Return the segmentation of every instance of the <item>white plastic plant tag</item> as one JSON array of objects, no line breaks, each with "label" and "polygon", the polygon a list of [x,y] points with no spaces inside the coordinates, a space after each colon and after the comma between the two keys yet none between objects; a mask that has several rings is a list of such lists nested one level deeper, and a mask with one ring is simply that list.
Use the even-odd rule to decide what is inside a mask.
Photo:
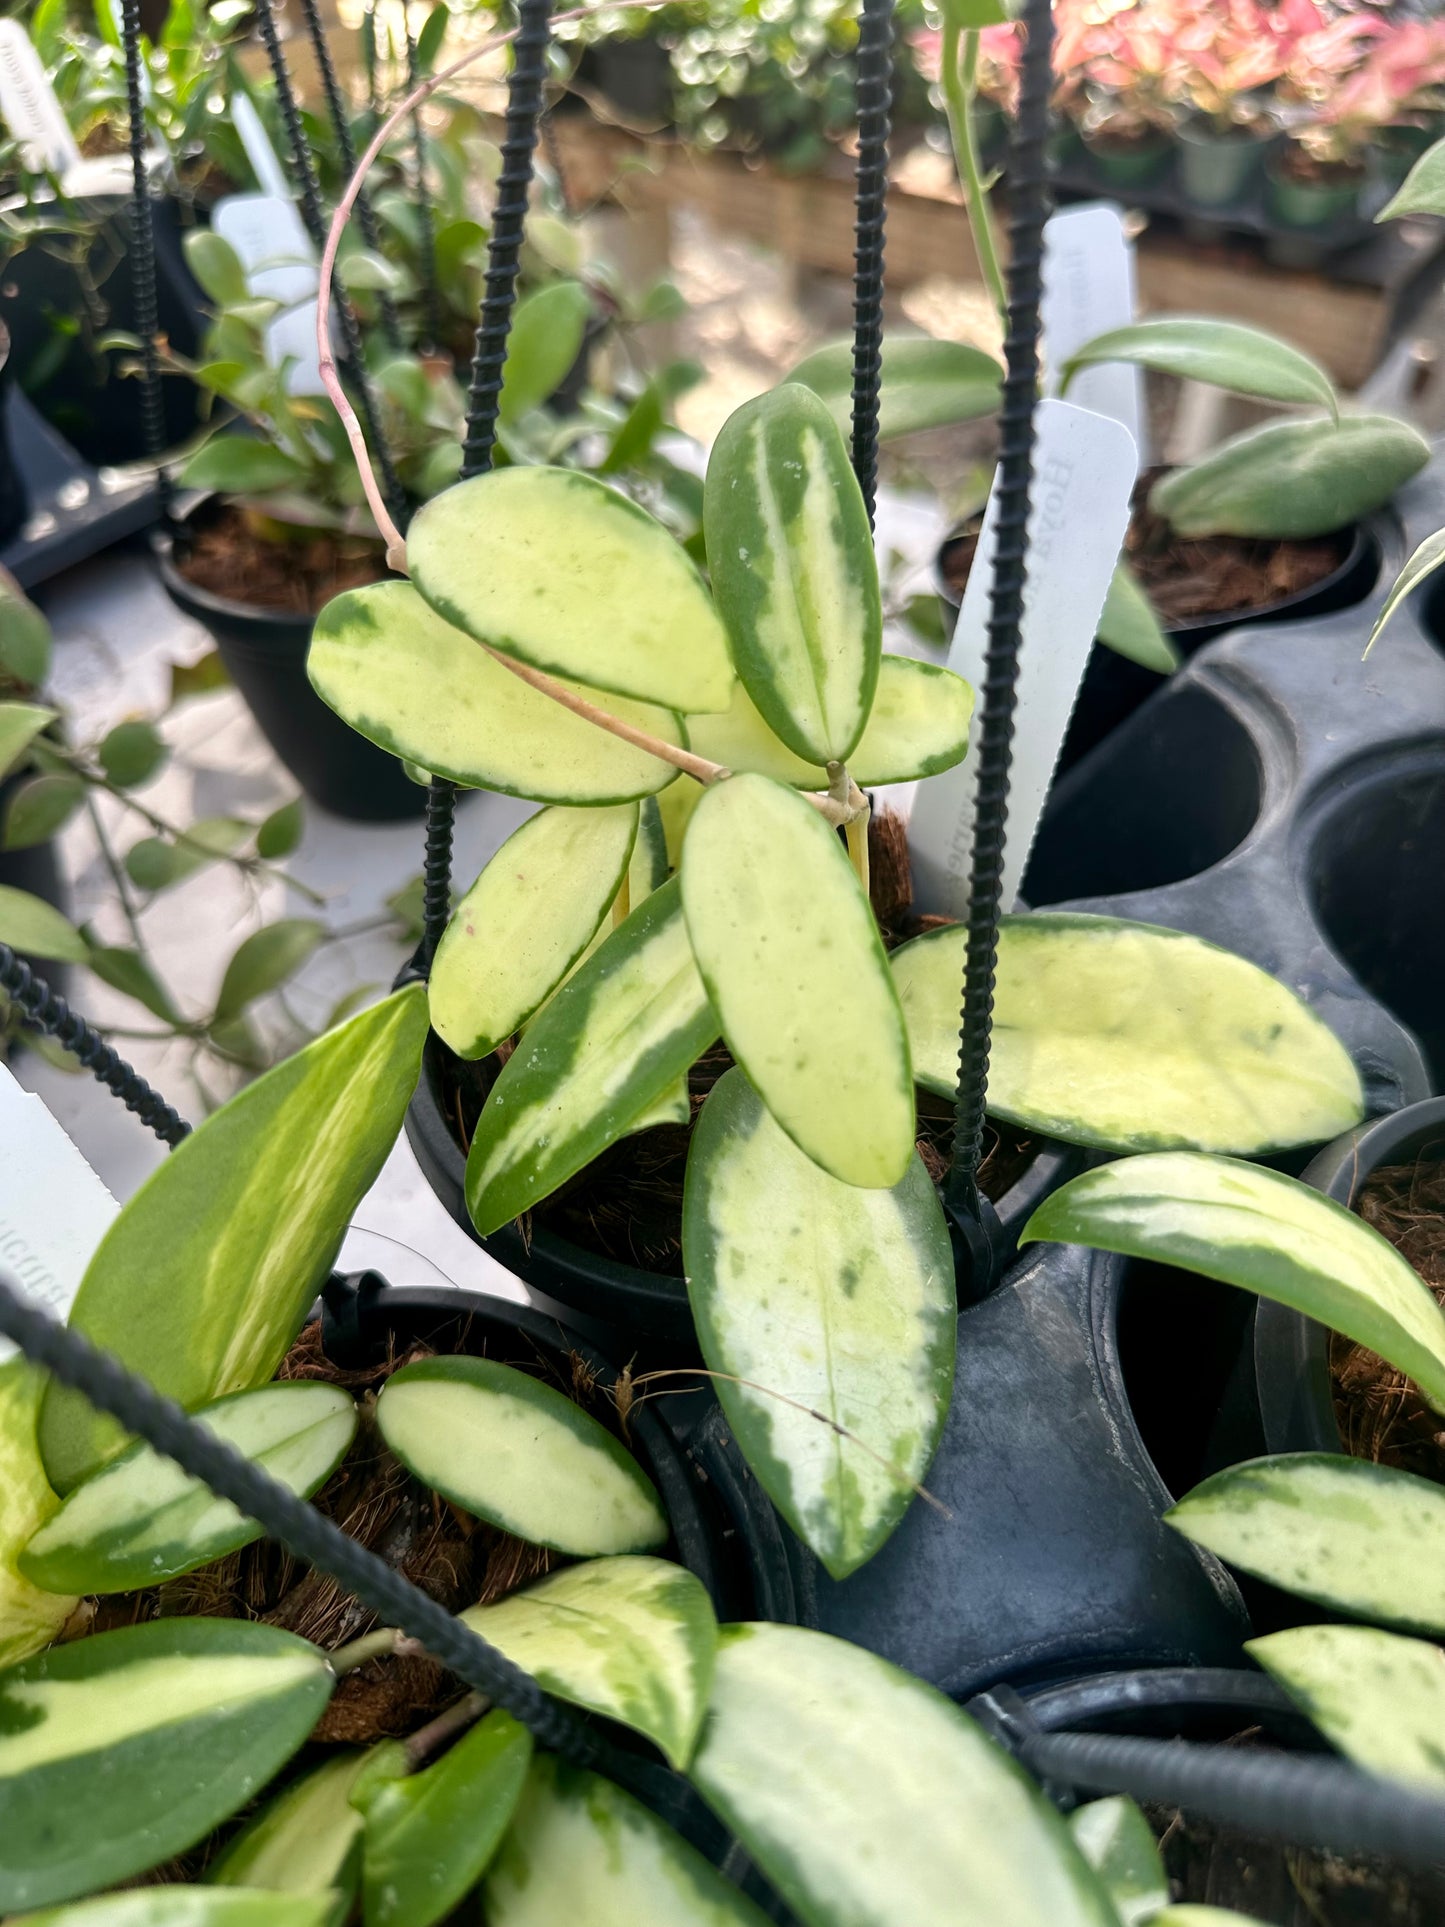
[{"label": "white plastic plant tag", "polygon": [[283,309],[314,299],[318,288],[318,270],[315,252],[293,201],[268,194],[247,194],[224,197],[213,208],[211,227],[232,248],[241,261],[251,294],[277,302]]},{"label": "white plastic plant tag", "polygon": [[[1039,404],[1004,869],[1003,909],[1010,909],[1017,895],[1129,519],[1137,456],[1131,436],[1118,422],[1055,399]],[[948,667],[968,679],[979,693],[967,759],[961,765],[920,782],[909,820],[917,910],[961,917],[966,911],[973,827],[976,763],[997,514],[996,497],[991,493],[948,657]]]},{"label": "white plastic plant tag", "polygon": [[[1070,356],[1099,334],[1135,323],[1137,302],[1134,248],[1124,231],[1119,211],[1109,203],[1090,203],[1055,215],[1046,223],[1041,310],[1047,366],[1044,394],[1058,395],[1059,372]],[[1148,458],[1141,369],[1125,364],[1102,364],[1079,371],[1068,386],[1071,403],[1120,422],[1130,433],[1141,461]]]},{"label": "white plastic plant tag", "polygon": [[230,103],[232,120],[243,146],[261,192],[276,199],[289,201],[292,195],[286,174],[251,98],[238,89],[232,95]]},{"label": "white plastic plant tag", "polygon": [[0,115],[21,148],[25,167],[37,172],[48,171],[61,176],[81,161],[80,151],[38,53],[19,19],[0,18]]},{"label": "white plastic plant tag", "polygon": [[[12,1288],[18,1287],[32,1304],[58,1320],[67,1317],[90,1258],[119,1211],[117,1203],[39,1097],[24,1090],[5,1066],[0,1064],[0,1273]],[[0,1337],[0,1366],[17,1350],[10,1341]]]},{"label": "white plastic plant tag", "polygon": [[267,326],[265,333],[266,355],[272,367],[280,369],[286,363],[285,389],[289,395],[324,395],[325,387],[321,377],[317,340],[317,322],[318,302],[314,298],[276,316]]}]

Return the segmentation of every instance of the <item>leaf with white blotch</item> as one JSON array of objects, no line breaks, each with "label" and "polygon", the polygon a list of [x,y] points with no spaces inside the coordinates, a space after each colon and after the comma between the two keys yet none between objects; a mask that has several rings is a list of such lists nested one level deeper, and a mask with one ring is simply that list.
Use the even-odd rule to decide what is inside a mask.
[{"label": "leaf with white blotch", "polygon": [[1163,675],[1171,674],[1181,661],[1178,650],[1162,629],[1151,603],[1126,563],[1120,562],[1115,568],[1096,630],[1098,640],[1118,655]]},{"label": "leaf with white blotch", "polygon": [[1170,1899],[1170,1883],[1151,1827],[1139,1807],[1127,1796],[1118,1795],[1091,1801],[1077,1808],[1069,1817],[1069,1829],[1084,1856],[1108,1890],[1123,1927],[1144,1927]]},{"label": "leaf with white blotch", "polygon": [[1266,539],[1306,539],[1338,531],[1383,505],[1430,460],[1430,444],[1413,427],[1386,415],[1346,415],[1337,423],[1328,418],[1274,421],[1233,436],[1196,464],[1167,473],[1150,491],[1149,506],[1185,538],[1227,534]]},{"label": "leaf with white blotch", "polygon": [[0,706],[0,777],[4,777],[13,768],[30,744],[59,714],[53,709],[21,702],[2,702]]},{"label": "leaf with white blotch", "polygon": [[1372,628],[1364,653],[1367,658],[1387,625],[1408,596],[1445,563],[1445,528],[1426,537],[1409,557],[1390,589]]},{"label": "leaf with white blotch", "polygon": [[1221,319],[1169,316],[1153,318],[1103,333],[1084,344],[1062,367],[1060,393],[1064,396],[1075,372],[1093,365],[1122,362],[1185,379],[1206,383],[1243,395],[1281,402],[1321,406],[1336,414],[1339,407],[1332,382],[1323,368],[1295,347],[1265,331]]},{"label": "leaf with white blotch", "polygon": [[[972,685],[945,667],[910,658],[884,654],[868,723],[847,762],[853,780],[863,787],[920,779],[957,765],[966,754],[974,702]],[[739,682],[728,710],[717,715],[690,719],[689,740],[693,751],[732,770],[755,772],[796,787],[823,792],[829,786],[826,770],[797,756],[772,732]]]},{"label": "leaf with white blotch", "polygon": [[807,1927],[909,1927],[967,1921],[994,1927],[1118,1927],[1118,1916],[1059,1816],[1032,1781],[970,1717],[933,1689],[859,1647],[818,1632],[753,1623],[723,1630],[709,1718],[690,1777]]},{"label": "leaf with white blotch", "polygon": [[[664,789],[677,775],[676,768],[583,719],[531,687],[429,607],[409,584],[390,581],[347,592],[330,601],[316,618],[306,666],[316,692],[355,730],[380,747],[449,780],[543,802],[587,804],[620,802]],[[685,747],[686,735],[675,712],[569,683],[569,688],[631,725],[662,741]]]},{"label": "leaf with white blotch", "polygon": [[639,823],[636,803],[598,809],[547,808],[528,820],[505,842],[458,905],[436,952],[428,988],[433,1027],[454,1052],[466,1059],[484,1057],[522,1026],[569,972],[599,928],[631,859]]},{"label": "leaf with white blotch", "polygon": [[16,1563],[18,1553],[54,1513],[59,1503],[45,1476],[36,1441],[36,1425],[44,1381],[39,1371],[14,1358],[0,1368],[0,1666],[10,1665],[44,1648],[63,1626],[76,1599],[42,1590],[21,1575]]},{"label": "leaf with white blotch", "polygon": [[1368,1772],[1438,1792],[1445,1786],[1445,1654],[1433,1643],[1367,1627],[1316,1625],[1287,1630],[1249,1641],[1245,1648],[1338,1750]]},{"label": "leaf with white blotch", "polygon": [[1380,222],[1404,217],[1413,214],[1445,214],[1445,140],[1439,140],[1425,150],[1414,163],[1397,192],[1374,218]]},{"label": "leaf with white blotch", "polygon": [[718,1023],[698,972],[684,923],[676,878],[644,900],[562,987],[529,1026],[493,1086],[474,1132],[466,1170],[466,1199],[472,1222],[485,1237],[524,1213],[629,1131],[657,1103],[718,1036]]},{"label": "leaf with white blotch", "polygon": [[[880,440],[994,414],[1000,403],[1002,369],[992,356],[968,344],[898,333],[884,333],[878,431]],[[828,344],[807,356],[785,379],[809,388],[824,401],[842,434],[851,433],[853,370],[853,343],[851,336]]]},{"label": "leaf with white blotch", "polygon": [[85,963],[89,956],[89,947],[80,932],[54,907],[34,894],[12,886],[0,885],[0,941],[23,956],[38,959]]},{"label": "leaf with white blotch", "polygon": [[[35,1584],[58,1593],[105,1594],[145,1588],[193,1570],[260,1538],[264,1529],[145,1443],[139,1441],[71,1493],[57,1514],[34,1535],[18,1561],[21,1572]],[[195,1414],[206,1429],[302,1498],[311,1497],[337,1467],[355,1435],[357,1416],[353,1399],[338,1386],[299,1381],[268,1386],[219,1401]]]},{"label": "leaf with white blotch", "polygon": [[519,1370],[487,1359],[453,1355],[422,1360],[391,1375],[377,1405],[377,1423],[389,1449],[417,1478],[462,1509],[532,1543],[580,1558],[654,1549],[667,1541],[669,1524],[653,1484],[615,1436],[562,1393]]},{"label": "leaf with white blotch", "polygon": [[301,1746],[329,1699],[335,1680],[323,1655],[306,1642],[272,1627],[235,1620],[188,1618],[147,1622],[60,1646],[0,1673],[0,1908],[19,1910],[76,1898],[105,1884],[127,1880],[188,1849],[246,1803]]},{"label": "leaf with white blotch", "polygon": [[512,422],[529,410],[545,403],[567,376],[581,350],[592,304],[588,290],[575,280],[559,280],[537,288],[520,301],[512,314],[499,408],[502,422]]},{"label": "leaf with white blotch", "polygon": [[419,1773],[392,1782],[367,1801],[363,1845],[363,1916],[367,1927],[428,1927],[452,1913],[481,1877],[504,1836],[524,1790],[533,1744],[528,1730],[499,1708],[482,1719],[436,1763]]},{"label": "leaf with white blotch", "polygon": [[1193,1271],[1285,1304],[1371,1350],[1413,1379],[1432,1407],[1445,1413],[1445,1314],[1418,1276],[1390,1243],[1355,1214],[1291,1177],[1239,1160],[1179,1152],[1126,1158],[1106,1164],[1066,1183],[1033,1213],[1020,1240],[1084,1244]]},{"label": "leaf with white blotch", "polygon": [[[1360,1077],[1345,1047],[1299,997],[1255,964],[1191,935],[1146,924],[1078,913],[1045,913],[1001,919],[988,1104],[991,1114],[1065,1141],[1120,1151],[1192,1148],[1253,1154],[1331,1139],[1362,1119],[1364,1107]],[[906,1016],[918,1082],[938,1095],[954,1096],[965,932],[954,926],[925,934],[893,952],[892,967]]]},{"label": "leaf with white blotch", "polygon": [[[425,991],[412,985],[330,1031],[241,1091],[183,1141],[125,1205],[86,1269],[68,1322],[189,1409],[268,1382],[291,1344],[331,1267],[351,1219],[396,1141],[417,1077],[428,1024]],[[40,1446],[51,1481],[65,1493],[121,1449],[127,1435],[74,1392],[52,1384],[41,1411]]]},{"label": "leaf with white blotch", "polygon": [[901,1519],[936,1450],[952,1392],[957,1313],[951,1244],[937,1194],[917,1153],[893,1189],[860,1189],[832,1178],[798,1150],[775,1124],[740,1068],[721,1077],[702,1109],[688,1161],[683,1223],[684,1264],[698,1338],[718,1396],[749,1464],[780,1511],[836,1578],[843,1578],[875,1553]]},{"label": "leaf with white blotch", "polygon": [[[206,1880],[221,1886],[317,1895],[334,1894],[354,1899],[359,1885],[363,1819],[350,1799],[360,1780],[371,1771],[372,1754],[351,1749],[327,1760],[266,1801],[207,1869]],[[398,1746],[399,1770],[405,1770],[405,1751]]]},{"label": "leaf with white blotch", "polygon": [[867,512],[841,436],[822,402],[809,389],[790,383],[746,403],[724,423],[709,458],[704,499],[704,530],[713,595],[727,630],[739,678],[769,727],[792,752],[817,764],[846,759],[858,742],[871,709],[879,670],[882,628],[880,592]]},{"label": "leaf with white blotch", "polygon": [[578,470],[518,465],[458,483],[419,508],[407,533],[408,566],[416,590],[444,621],[504,652],[552,673],[684,712],[724,707],[734,679],[725,632],[694,564],[663,526],[618,492]]},{"label": "leaf with white blotch", "polygon": [[268,1891],[168,1885],[103,1895],[71,1905],[25,1915],[23,1927],[334,1927],[335,1903],[331,1896],[279,1895]]},{"label": "leaf with white blotch", "polygon": [[662,1559],[613,1556],[563,1569],[492,1605],[476,1607],[460,1615],[475,1631],[534,1677],[549,1692],[618,1721],[652,1738],[677,1769],[684,1770],[695,1748],[710,1689],[717,1638],[716,1619],[705,1588],[689,1570]]},{"label": "leaf with white blotch", "polygon": [[868,900],[834,831],[809,802],[768,778],[742,773],[709,787],[689,824],[681,867],[682,902],[694,956],[729,1047],[779,1124],[806,1155],[843,1182],[868,1188],[897,1185],[913,1157],[915,1117],[908,1043],[899,1000]]}]

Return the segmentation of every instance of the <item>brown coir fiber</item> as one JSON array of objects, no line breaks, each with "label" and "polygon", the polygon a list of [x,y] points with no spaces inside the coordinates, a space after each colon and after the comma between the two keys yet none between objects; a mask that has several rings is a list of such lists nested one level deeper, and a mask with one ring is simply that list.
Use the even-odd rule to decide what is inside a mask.
[{"label": "brown coir fiber", "polygon": [[382,549],[375,540],[324,532],[292,531],[267,536],[238,507],[215,504],[189,527],[184,548],[177,544],[175,567],[185,580],[213,595],[251,607],[302,617],[314,616],[335,594],[383,579],[387,573]]}]

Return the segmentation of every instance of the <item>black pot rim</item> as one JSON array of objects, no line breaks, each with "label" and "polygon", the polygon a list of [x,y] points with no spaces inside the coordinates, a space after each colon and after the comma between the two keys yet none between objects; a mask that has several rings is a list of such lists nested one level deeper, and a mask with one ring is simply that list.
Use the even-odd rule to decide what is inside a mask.
[{"label": "black pot rim", "polygon": [[1183,1667],[1137,1669],[1096,1674],[1020,1690],[1033,1717],[1045,1731],[1120,1731],[1157,1736],[1206,1720],[1239,1721],[1264,1726],[1273,1736],[1300,1743],[1315,1751],[1327,1750],[1305,1716],[1264,1672],[1245,1668]]}]

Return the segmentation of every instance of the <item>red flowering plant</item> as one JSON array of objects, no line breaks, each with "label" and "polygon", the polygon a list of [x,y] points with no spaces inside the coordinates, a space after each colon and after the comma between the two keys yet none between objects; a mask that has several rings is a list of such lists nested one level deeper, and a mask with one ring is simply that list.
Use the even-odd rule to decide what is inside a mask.
[{"label": "red flowering plant", "polygon": [[[1298,34],[1286,8],[1270,9],[1255,0],[1188,0],[1176,9],[1173,68],[1165,84],[1172,103],[1207,122],[1222,136],[1237,128],[1261,129],[1270,118],[1268,91],[1284,74]],[[1313,24],[1318,25],[1312,0],[1307,1]]]},{"label": "red flowering plant", "polygon": [[1390,22],[1369,19],[1352,23],[1359,29],[1367,29],[1367,48],[1352,68],[1326,89],[1319,85],[1320,70],[1301,72],[1303,85],[1315,89],[1310,101],[1315,111],[1291,131],[1304,153],[1323,166],[1362,167],[1370,147],[1384,128],[1421,123],[1445,102],[1445,20],[1406,19]]}]

